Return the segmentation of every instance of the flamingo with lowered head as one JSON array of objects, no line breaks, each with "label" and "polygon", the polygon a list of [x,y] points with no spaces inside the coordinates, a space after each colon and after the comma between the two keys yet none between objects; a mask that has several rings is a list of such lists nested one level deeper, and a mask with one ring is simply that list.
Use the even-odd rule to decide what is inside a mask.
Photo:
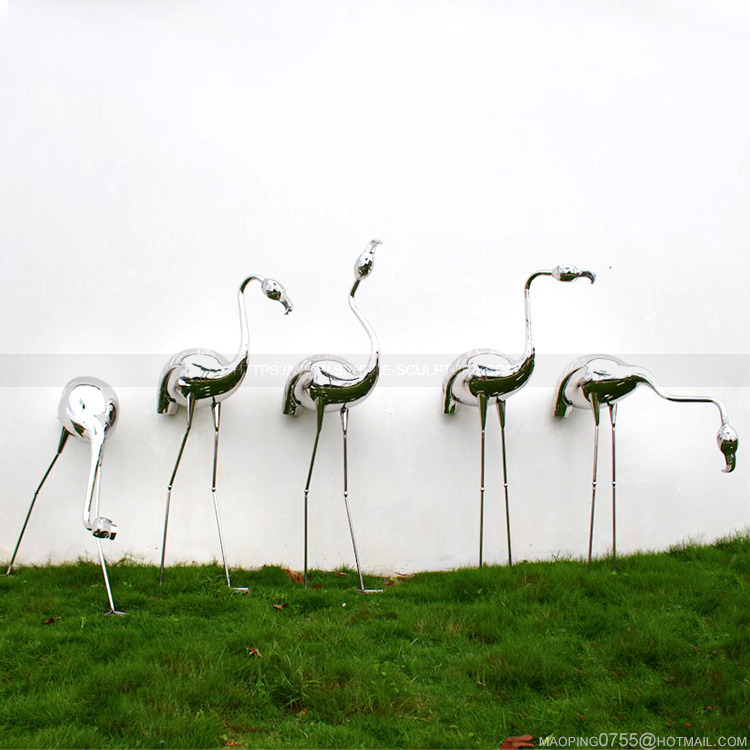
[{"label": "flamingo with lowered head", "polygon": [[501,445],[505,501],[508,562],[512,566],[512,556],[505,440],[506,400],[526,385],[533,371],[535,360],[535,351],[532,335],[530,303],[530,288],[533,281],[540,276],[550,276],[558,281],[569,282],[579,278],[587,278],[593,284],[596,276],[588,271],[581,271],[576,266],[562,264],[553,269],[534,272],[526,282],[524,291],[526,343],[524,352],[519,360],[513,360],[501,352],[491,349],[474,349],[459,356],[449,367],[443,382],[443,412],[448,415],[455,414],[461,404],[479,407],[481,431],[479,565],[483,565],[483,544],[485,473],[485,435],[487,408],[492,402],[496,403],[501,431]]},{"label": "flamingo with lowered head", "polygon": [[181,406],[187,409],[187,425],[172,474],[168,484],[159,581],[163,583],[167,534],[172,489],[193,421],[195,407],[211,406],[214,425],[214,437],[212,491],[214,509],[224,569],[227,585],[231,588],[231,581],[224,548],[216,491],[217,479],[217,461],[221,402],[239,389],[247,373],[249,353],[249,330],[245,300],[245,291],[253,281],[257,281],[266,297],[282,303],[286,315],[294,309],[282,285],[274,279],[253,275],[245,279],[239,287],[238,300],[241,329],[241,343],[237,354],[230,362],[217,352],[207,349],[191,349],[180,352],[172,357],[164,367],[159,381],[157,410],[159,414],[175,415]]},{"label": "flamingo with lowered head", "polygon": [[[91,453],[91,460],[88,485],[83,514],[83,526],[95,537],[110,609],[106,614],[123,615],[114,605],[106,564],[101,545],[101,539],[115,540],[118,528],[110,519],[99,516],[101,471],[106,439],[114,432],[119,410],[118,399],[113,389],[100,379],[91,377],[79,377],[70,381],[63,390],[58,411],[58,418],[62,425],[62,432],[56,453],[34,494],[5,576],[11,575],[14,562],[38,495],[70,436],[89,441]],[[96,514],[92,519],[92,512]]]},{"label": "flamingo with lowered head", "polygon": [[738,446],[738,435],[729,424],[726,409],[720,401],[714,398],[671,394],[658,385],[653,375],[646,368],[629,365],[617,358],[609,355],[588,355],[572,361],[561,375],[557,386],[553,414],[558,417],[568,417],[571,408],[590,409],[595,420],[592,494],[588,562],[591,566],[596,494],[600,406],[608,405],[611,425],[612,503],[612,566],[616,570],[616,475],[615,430],[618,403],[633,392],[639,385],[646,385],[660,397],[669,401],[692,403],[711,403],[719,410],[721,425],[716,437],[718,445],[725,459],[724,473],[732,472],[736,465],[736,453]]},{"label": "flamingo with lowered head", "polygon": [[285,385],[283,413],[294,417],[303,409],[314,411],[317,416],[317,429],[304,492],[304,585],[308,586],[308,497],[315,458],[325,412],[339,411],[343,434],[344,500],[360,585],[360,593],[370,593],[377,590],[365,589],[358,554],[348,499],[348,467],[347,454],[348,410],[368,397],[378,380],[380,369],[379,365],[380,349],[375,331],[361,312],[355,300],[355,295],[361,282],[369,276],[373,269],[375,249],[382,243],[378,240],[372,240],[358,258],[354,267],[355,280],[349,295],[349,306],[369,336],[371,349],[369,360],[362,370],[341,357],[332,355],[318,355],[307,358],[296,365]]}]

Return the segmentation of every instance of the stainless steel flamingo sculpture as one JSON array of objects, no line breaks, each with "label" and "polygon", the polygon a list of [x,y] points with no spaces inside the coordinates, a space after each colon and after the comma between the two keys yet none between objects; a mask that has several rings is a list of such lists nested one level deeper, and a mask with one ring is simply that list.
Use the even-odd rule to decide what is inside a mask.
[{"label": "stainless steel flamingo sculpture", "polygon": [[230,362],[217,352],[206,349],[189,349],[174,355],[163,369],[158,389],[158,414],[175,415],[180,407],[185,407],[187,412],[187,425],[168,487],[159,581],[163,583],[167,534],[172,489],[190,431],[196,406],[211,405],[214,428],[212,495],[222,558],[227,584],[231,589],[231,581],[225,553],[216,493],[217,477],[217,461],[221,402],[239,389],[247,372],[249,352],[249,329],[244,295],[247,288],[253,281],[258,281],[264,294],[270,299],[281,302],[287,314],[292,311],[292,305],[282,285],[273,279],[252,274],[239,286],[238,299],[241,329],[241,343],[237,354]]},{"label": "stainless steel flamingo sculpture", "polygon": [[317,355],[304,359],[294,369],[286,382],[283,409],[284,414],[294,416],[304,408],[317,413],[317,429],[304,492],[304,585],[308,586],[308,497],[315,458],[325,412],[339,411],[343,434],[344,499],[359,579],[361,593],[377,591],[365,589],[358,554],[348,499],[348,471],[347,452],[348,410],[365,399],[371,392],[379,378],[379,343],[374,330],[356,305],[355,296],[361,281],[369,276],[373,269],[375,249],[382,243],[373,239],[358,258],[354,267],[355,281],[349,294],[349,306],[370,337],[371,352],[367,365],[361,370],[343,358],[331,355]]},{"label": "stainless steel flamingo sculpture", "polygon": [[505,436],[506,414],[506,400],[526,385],[533,371],[535,360],[535,349],[533,345],[530,305],[530,288],[533,281],[540,276],[550,276],[559,281],[569,282],[579,278],[587,278],[594,284],[595,275],[571,265],[559,265],[552,270],[538,271],[529,277],[525,285],[525,317],[526,343],[524,352],[519,360],[513,360],[501,352],[491,349],[474,349],[459,356],[450,366],[443,382],[443,412],[448,415],[455,414],[462,403],[479,407],[481,431],[479,565],[483,564],[484,498],[485,486],[485,436],[487,409],[492,402],[496,403],[500,425],[508,553],[508,563],[512,566],[512,557]]},{"label": "stainless steel flamingo sculpture", "polygon": [[[62,425],[62,432],[56,453],[34,494],[5,576],[11,575],[17,553],[39,493],[61,453],[70,435],[89,442],[91,451],[91,465],[83,515],[83,525],[95,537],[110,608],[107,614],[124,615],[114,605],[106,564],[101,545],[101,539],[114,539],[119,528],[109,519],[100,516],[100,491],[101,471],[105,442],[115,429],[119,408],[117,396],[111,387],[97,378],[80,377],[70,381],[64,388],[59,405],[58,418]],[[92,520],[92,511],[95,516]]]},{"label": "stainless steel flamingo sculpture", "polygon": [[612,566],[616,570],[616,475],[615,430],[618,403],[633,392],[639,385],[646,385],[662,398],[670,401],[693,403],[712,403],[720,412],[721,426],[717,434],[717,442],[726,462],[724,472],[729,473],[735,469],[738,435],[729,424],[726,409],[720,401],[713,398],[670,394],[658,385],[650,371],[642,367],[629,365],[615,357],[607,355],[588,355],[575,360],[564,370],[557,385],[554,409],[554,415],[558,417],[568,417],[571,408],[577,408],[591,410],[594,418],[594,446],[592,492],[588,564],[591,565],[597,480],[600,406],[606,405],[609,409],[611,426],[612,472]]}]

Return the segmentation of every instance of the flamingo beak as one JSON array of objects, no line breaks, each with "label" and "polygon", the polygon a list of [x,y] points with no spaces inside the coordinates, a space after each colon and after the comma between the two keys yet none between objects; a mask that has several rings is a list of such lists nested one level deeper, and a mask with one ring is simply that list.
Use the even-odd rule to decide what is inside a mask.
[{"label": "flamingo beak", "polygon": [[723,424],[717,435],[717,442],[726,462],[726,466],[722,471],[725,473],[731,473],[736,467],[736,454],[738,446],[738,437],[736,431],[728,424]]},{"label": "flamingo beak", "polygon": [[553,276],[556,280],[568,282],[581,278],[588,278],[593,285],[596,275],[589,271],[581,271],[577,266],[566,264],[557,265],[551,272],[544,272]]}]

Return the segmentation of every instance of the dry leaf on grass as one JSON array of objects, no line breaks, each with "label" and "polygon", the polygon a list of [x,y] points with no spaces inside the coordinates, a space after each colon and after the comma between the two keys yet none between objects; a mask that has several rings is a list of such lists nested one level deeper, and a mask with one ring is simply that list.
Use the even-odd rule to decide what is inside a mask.
[{"label": "dry leaf on grass", "polygon": [[288,568],[284,568],[283,570],[289,578],[293,581],[297,583],[304,583],[304,578],[303,574],[299,571],[294,571]]},{"label": "dry leaf on grass", "polygon": [[500,750],[516,750],[519,748],[531,748],[536,747],[531,742],[533,736],[529,734],[525,734],[520,736],[510,736],[505,739],[500,747]]},{"label": "dry leaf on grass", "polygon": [[382,578],[385,586],[391,586],[401,582],[409,580],[413,578],[413,574],[407,574],[399,572],[396,572],[390,576]]},{"label": "dry leaf on grass", "polygon": [[248,656],[255,656],[259,658],[263,658],[263,656],[261,652],[256,648],[251,647],[247,647],[246,651]]}]

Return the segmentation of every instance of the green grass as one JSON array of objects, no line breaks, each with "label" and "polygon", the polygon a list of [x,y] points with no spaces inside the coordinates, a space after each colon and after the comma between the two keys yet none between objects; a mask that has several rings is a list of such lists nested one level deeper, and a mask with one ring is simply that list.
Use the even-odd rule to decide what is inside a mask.
[{"label": "green grass", "polygon": [[507,735],[590,735],[602,732],[652,732],[658,736],[746,736],[750,731],[750,538],[738,537],[707,547],[685,546],[663,553],[623,558],[616,576],[602,560],[589,571],[580,561],[559,561],[422,574],[388,584],[384,594],[365,596],[355,593],[355,576],[316,572],[307,591],[278,568],[236,572],[236,583],[250,585],[250,595],[231,594],[217,565],[170,568],[162,589],[154,567],[123,563],[112,566],[110,574],[117,604],[130,613],[126,618],[102,617],[105,595],[98,567],[89,563],[19,569],[13,577],[0,579],[0,747],[146,747],[150,748],[253,747],[497,747]]}]

